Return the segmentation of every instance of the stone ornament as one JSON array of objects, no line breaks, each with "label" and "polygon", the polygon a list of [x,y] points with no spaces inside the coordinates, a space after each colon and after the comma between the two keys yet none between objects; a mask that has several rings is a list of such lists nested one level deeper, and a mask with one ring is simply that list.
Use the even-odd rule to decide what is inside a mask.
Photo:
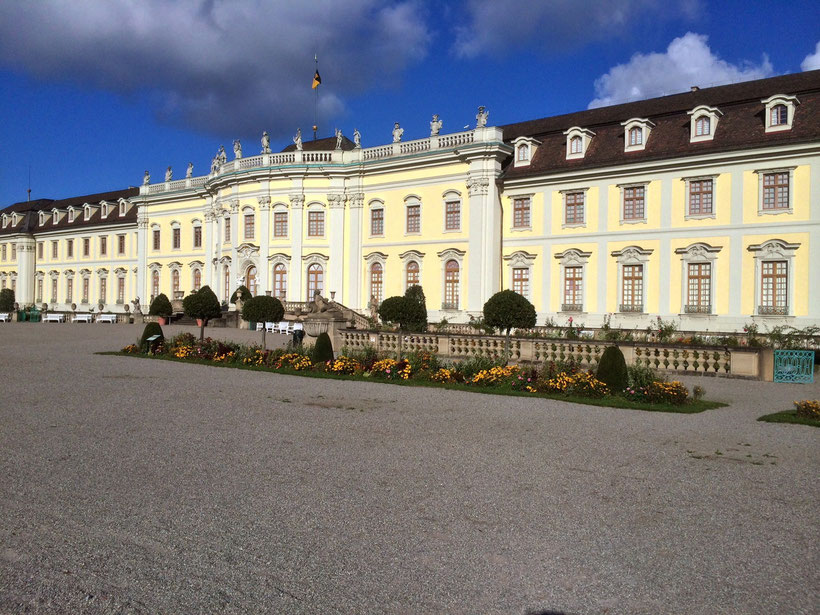
[{"label": "stone ornament", "polygon": [[225,164],[227,161],[227,155],[225,150],[224,145],[220,145],[217,156],[219,164]]},{"label": "stone ornament", "polygon": [[172,181],[173,175],[172,167],[168,166],[165,173],[165,182],[169,182]]},{"label": "stone ornament", "polygon": [[361,148],[361,135],[358,129],[354,129],[354,143],[356,148],[359,149]]},{"label": "stone ornament", "polygon": [[443,123],[439,118],[439,114],[434,114],[430,123],[430,136],[438,136],[442,127]]},{"label": "stone ornament", "polygon": [[485,106],[479,106],[478,111],[476,117],[476,128],[481,128],[486,127],[489,113]]},{"label": "stone ornament", "polygon": [[342,133],[341,129],[335,129],[336,144],[335,147],[336,150],[341,150],[343,137],[343,133]]},{"label": "stone ornament", "polygon": [[194,166],[192,162],[189,162],[186,172],[186,178],[191,178],[193,175],[193,170]]},{"label": "stone ornament", "polygon": [[144,174],[143,181],[143,185],[147,185],[146,186],[150,184],[150,174],[148,170],[146,170]]},{"label": "stone ornament", "polygon": [[235,159],[241,159],[242,157],[242,149],[241,144],[239,139],[235,139],[233,142],[233,149],[235,157]]},{"label": "stone ornament", "polygon": [[264,131],[262,135],[261,141],[262,147],[261,154],[271,154],[270,143],[270,138],[268,132]]},{"label": "stone ornament", "polygon": [[392,131],[393,143],[398,143],[401,141],[404,131],[400,126],[399,122],[394,122],[394,128]]},{"label": "stone ornament", "polygon": [[297,130],[296,134],[293,138],[293,141],[296,146],[297,151],[301,151],[303,148],[302,137],[300,128],[297,128]]}]

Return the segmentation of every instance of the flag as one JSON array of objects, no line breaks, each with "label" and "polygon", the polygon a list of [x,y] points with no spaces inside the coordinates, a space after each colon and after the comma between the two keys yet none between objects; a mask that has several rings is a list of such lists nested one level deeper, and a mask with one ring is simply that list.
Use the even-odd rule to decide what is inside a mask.
[{"label": "flag", "polygon": [[313,79],[312,85],[312,89],[316,89],[321,83],[321,78],[319,73],[316,69]]}]

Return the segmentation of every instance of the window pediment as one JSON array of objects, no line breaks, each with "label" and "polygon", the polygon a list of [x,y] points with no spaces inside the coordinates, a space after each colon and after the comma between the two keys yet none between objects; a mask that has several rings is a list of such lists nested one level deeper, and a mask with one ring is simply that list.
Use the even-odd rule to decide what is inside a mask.
[{"label": "window pediment", "polygon": [[625,152],[644,150],[649,138],[651,131],[655,124],[646,118],[632,118],[620,124],[624,127]]},{"label": "window pediment", "polygon": [[701,105],[687,112],[690,117],[690,142],[700,142],[713,140],[718,124],[720,118],[723,114],[719,109],[705,105]]},{"label": "window pediment", "polygon": [[563,133],[566,137],[566,159],[580,159],[585,156],[592,139],[596,135],[593,131],[576,126],[569,129]]},{"label": "window pediment", "polygon": [[513,147],[514,155],[514,167],[525,166],[529,166],[534,156],[536,149],[542,142],[528,136],[519,136],[511,142]]},{"label": "window pediment", "polygon": [[800,103],[798,99],[794,96],[782,94],[778,94],[762,100],[761,103],[765,105],[765,133],[778,132],[792,129],[794,116],[797,107]]}]

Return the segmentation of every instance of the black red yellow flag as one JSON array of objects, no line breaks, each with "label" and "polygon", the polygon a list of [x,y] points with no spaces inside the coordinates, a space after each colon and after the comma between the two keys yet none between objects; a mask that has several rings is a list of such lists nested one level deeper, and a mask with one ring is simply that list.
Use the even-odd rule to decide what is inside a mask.
[{"label": "black red yellow flag", "polygon": [[316,89],[321,83],[321,78],[319,73],[316,69],[313,79],[312,85],[312,89]]}]

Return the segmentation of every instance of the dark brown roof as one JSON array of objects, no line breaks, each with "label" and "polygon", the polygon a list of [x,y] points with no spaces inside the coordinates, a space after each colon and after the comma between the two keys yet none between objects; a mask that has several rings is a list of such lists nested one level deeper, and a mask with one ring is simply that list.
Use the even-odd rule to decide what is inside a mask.
[{"label": "dark brown roof", "polygon": [[[559,173],[574,169],[583,169],[707,153],[746,149],[762,146],[806,142],[820,139],[820,70],[709,88],[646,100],[599,108],[503,126],[505,142],[521,136],[529,136],[541,141],[529,166],[520,167],[508,166],[507,177],[513,177]],[[799,99],[792,130],[765,133],[764,105],[760,101],[776,94],[794,95]],[[686,113],[701,105],[717,107],[722,113],[712,141],[690,143],[690,116]],[[624,153],[624,128],[620,123],[633,118],[646,118],[655,123],[644,150]],[[566,136],[562,133],[575,125],[595,132],[583,159],[566,160]]]},{"label": "dark brown roof", "polygon": [[[303,140],[303,151],[329,151],[335,149],[336,145],[336,139],[335,136],[314,140]],[[346,137],[343,136],[341,147],[342,150],[347,151],[355,149],[355,143]],[[295,144],[291,144],[283,149],[282,152],[291,152],[296,150]]]},{"label": "dark brown roof", "polygon": [[[35,201],[17,203],[0,210],[0,214],[16,212],[23,215],[17,225],[9,224],[4,230],[0,224],[0,234],[35,233],[71,228],[83,228],[111,224],[136,223],[137,213],[136,205],[129,207],[123,217],[119,215],[118,199],[139,195],[139,188],[130,188],[125,190],[112,191],[58,200],[42,199]],[[98,206],[103,200],[112,205],[106,217],[102,217],[102,207],[95,207],[88,221],[84,219],[83,205],[87,203]],[[72,206],[76,212],[74,221],[69,224],[67,215],[63,215],[55,225],[50,214],[54,208],[64,211]],[[49,213],[43,225],[39,224],[39,211],[45,211]]]}]

